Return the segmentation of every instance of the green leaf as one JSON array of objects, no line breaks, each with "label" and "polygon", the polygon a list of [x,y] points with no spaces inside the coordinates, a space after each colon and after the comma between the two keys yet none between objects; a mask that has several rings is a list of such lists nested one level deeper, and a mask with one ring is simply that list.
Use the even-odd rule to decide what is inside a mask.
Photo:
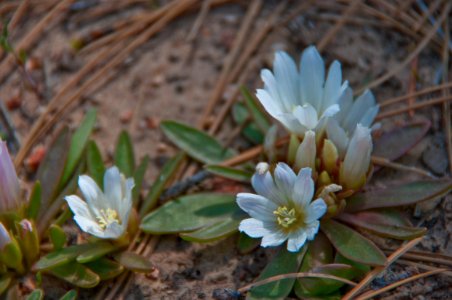
[{"label": "green leaf", "polygon": [[[247,139],[254,144],[262,144],[264,140],[264,135],[255,122],[250,122],[251,120],[250,114],[247,108],[244,104],[240,103],[235,103],[232,108],[232,116],[235,122],[240,126],[244,126],[242,132],[243,136]],[[244,124],[246,122],[249,124]]]},{"label": "green leaf", "polygon": [[9,287],[12,280],[12,275],[10,274],[3,274],[0,278],[0,295],[2,295],[8,288]]},{"label": "green leaf", "polygon": [[37,217],[40,209],[41,203],[41,199],[42,189],[40,181],[36,181],[34,185],[33,189],[29,198],[29,203],[27,211],[27,218],[35,220]]},{"label": "green leaf", "polygon": [[111,260],[104,257],[97,260],[84,264],[86,266],[100,277],[101,280],[108,280],[116,277],[121,274],[124,270],[124,267],[118,263],[112,260]]},{"label": "green leaf", "polygon": [[86,153],[87,159],[86,157],[88,171],[91,176],[101,188],[103,185],[103,179],[105,171],[105,167],[103,161],[100,151],[97,145],[94,141],[89,141],[88,145],[87,146],[87,155]]},{"label": "green leaf", "polygon": [[63,247],[66,242],[67,238],[65,233],[61,227],[55,224],[52,224],[49,229],[49,236],[51,241],[53,245],[53,249],[55,250],[59,250],[63,248]]},{"label": "green leaf", "polygon": [[347,204],[345,210],[348,212],[353,212],[376,208],[393,207],[411,205],[423,201],[432,200],[445,196],[452,188],[452,180],[448,179],[443,180],[425,180],[412,182],[400,185],[367,192],[359,193],[347,199]]},{"label": "green leaf", "polygon": [[407,240],[422,236],[426,233],[427,229],[425,228],[419,228],[408,226],[403,226],[390,224],[390,218],[386,223],[384,219],[381,223],[372,221],[367,218],[365,212],[361,212],[363,213],[351,214],[344,213],[337,217],[340,220],[346,223],[360,228],[365,229],[373,233],[384,237],[402,240]]},{"label": "green leaf", "polygon": [[102,241],[97,243],[97,246],[86,251],[77,256],[76,261],[84,264],[98,259],[109,253],[113,252],[118,249],[118,247],[108,242],[104,242]]},{"label": "green leaf", "polygon": [[237,243],[237,247],[240,254],[245,254],[249,253],[253,250],[258,247],[261,241],[260,239],[256,238],[252,238],[247,235],[243,233],[240,233],[239,236]]},{"label": "green leaf", "polygon": [[382,251],[371,241],[352,229],[342,224],[332,220],[326,220],[321,222],[321,226],[320,227],[322,231],[328,238],[334,246],[342,255],[351,260],[374,266],[380,266],[385,264],[386,258]]},{"label": "green leaf", "polygon": [[338,252],[336,252],[335,263],[342,264],[351,265],[352,269],[346,272],[342,277],[350,280],[361,279],[371,270],[370,266],[353,261],[346,258]]},{"label": "green leaf", "polygon": [[149,158],[146,154],[146,156],[144,156],[139,165],[136,169],[133,176],[135,185],[133,190],[132,191],[132,197],[134,204],[138,201],[140,194],[144,177],[148,167],[149,162]]},{"label": "green leaf", "polygon": [[60,300],[76,300],[77,298],[77,291],[75,290],[70,290],[61,297]]},{"label": "green leaf", "polygon": [[63,249],[52,252],[42,257],[33,267],[33,271],[38,271],[45,270],[59,266],[64,265],[76,259],[76,257],[89,250],[93,249],[97,247],[97,243],[91,243],[87,244],[84,244],[71,246]]},{"label": "green leaf", "polygon": [[135,159],[134,154],[133,147],[130,136],[126,131],[122,131],[119,137],[116,148],[115,155],[115,164],[123,174],[127,177],[132,177],[135,169]]},{"label": "green leaf", "polygon": [[148,213],[156,204],[167,183],[173,178],[181,163],[185,157],[185,153],[179,153],[166,162],[156,180],[152,186],[140,210],[140,215],[141,217]]},{"label": "green leaf", "polygon": [[36,289],[27,296],[26,300],[40,300],[44,298],[44,292],[40,289]]},{"label": "green leaf", "polygon": [[216,164],[234,156],[234,152],[225,148],[215,139],[206,133],[190,126],[173,121],[163,121],[161,124],[161,128],[168,139],[193,158],[203,163],[210,164]]},{"label": "green leaf", "polygon": [[41,184],[41,202],[39,214],[40,217],[51,204],[60,191],[61,189],[60,184],[64,171],[65,165],[67,161],[68,150],[70,143],[70,134],[68,128],[65,126],[51,144],[51,145],[39,167],[37,174],[37,179]]},{"label": "green leaf", "polygon": [[[284,246],[275,256],[272,260],[265,268],[255,282],[274,276],[284,274],[297,272],[299,268],[305,252],[306,247],[296,253],[288,252]],[[247,299],[285,299],[289,294],[295,282],[295,278],[290,278],[288,279],[284,279],[252,288],[247,295]]]},{"label": "green leaf", "polygon": [[95,286],[100,282],[100,278],[97,274],[92,271],[87,267],[79,263],[73,261],[47,270],[48,273],[56,277],[66,281],[76,286],[83,288],[91,288]]},{"label": "green leaf", "polygon": [[240,86],[240,90],[244,98],[244,101],[250,113],[252,118],[261,131],[263,133],[267,132],[269,128],[271,125],[267,118],[267,116],[262,111],[257,103],[257,102],[251,93],[245,86]]},{"label": "green leaf", "polygon": [[202,228],[193,232],[185,233],[180,234],[181,238],[182,238],[188,241],[197,242],[208,242],[215,241],[233,234],[233,233],[237,232],[241,219],[237,216],[236,218],[226,219]]},{"label": "green leaf", "polygon": [[242,170],[236,168],[220,166],[221,165],[208,165],[204,167],[207,171],[211,173],[219,176],[237,181],[249,183],[252,175],[254,175],[252,173]]},{"label": "green leaf", "polygon": [[84,119],[79,127],[74,133],[71,140],[71,144],[69,150],[65,149],[67,152],[68,150],[67,162],[65,166],[63,175],[60,183],[63,187],[71,177],[77,166],[81,158],[90,135],[94,127],[96,119],[96,110],[92,109],[88,111]]},{"label": "green leaf", "polygon": [[160,234],[167,234],[193,231],[218,222],[219,221],[230,218],[239,211],[240,211],[236,203],[234,195],[216,194],[204,193],[206,194],[196,194],[183,196],[165,204],[144,217],[140,228],[147,233]]},{"label": "green leaf", "polygon": [[114,259],[123,266],[128,269],[132,270],[136,272],[148,272],[153,271],[154,267],[150,261],[146,258],[140,255],[133,252],[122,252],[114,256]]}]

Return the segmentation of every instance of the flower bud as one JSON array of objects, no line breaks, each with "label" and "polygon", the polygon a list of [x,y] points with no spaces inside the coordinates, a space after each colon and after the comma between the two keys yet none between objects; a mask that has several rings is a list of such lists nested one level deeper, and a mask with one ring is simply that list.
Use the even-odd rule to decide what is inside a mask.
[{"label": "flower bud", "polygon": [[18,209],[20,204],[19,200],[20,192],[20,187],[18,178],[12,161],[9,155],[7,147],[5,142],[0,139],[0,212],[6,212]]},{"label": "flower bud", "polygon": [[338,153],[336,146],[333,144],[331,140],[326,139],[323,146],[322,151],[322,159],[325,170],[330,174],[334,174],[337,168],[337,161],[339,156]]},{"label": "flower bud", "polygon": [[17,270],[17,272],[22,273],[24,272],[24,268],[22,262],[22,253],[19,246],[17,241],[7,230],[1,222],[0,225],[0,261],[6,266],[13,269]]},{"label": "flower bud", "polygon": [[19,243],[23,253],[28,266],[32,266],[33,263],[38,259],[39,255],[39,240],[38,233],[36,227],[33,222],[26,219],[24,219],[17,224],[17,230],[19,238]]},{"label": "flower bud", "polygon": [[349,145],[343,162],[340,168],[340,184],[346,189],[344,190],[351,189],[357,191],[366,183],[366,174],[369,169],[370,164],[372,147],[371,130],[368,128],[358,124]]},{"label": "flower bud", "polygon": [[304,137],[302,142],[298,148],[296,155],[295,164],[295,169],[310,168],[314,171],[316,170],[316,163],[315,165],[316,157],[316,146],[315,133],[312,131],[307,131]]}]

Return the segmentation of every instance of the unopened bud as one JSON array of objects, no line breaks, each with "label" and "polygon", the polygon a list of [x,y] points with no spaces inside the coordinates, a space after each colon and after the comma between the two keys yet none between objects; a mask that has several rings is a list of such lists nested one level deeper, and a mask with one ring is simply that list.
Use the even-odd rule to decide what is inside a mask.
[{"label": "unopened bud", "polygon": [[19,238],[19,243],[26,262],[29,267],[32,266],[39,256],[39,239],[37,230],[35,225],[30,221],[25,219],[19,222],[17,226]]},{"label": "unopened bud", "polygon": [[17,241],[7,230],[1,222],[0,224],[0,260],[6,267],[14,269],[19,273],[24,273],[24,268],[22,262],[22,253],[20,249],[19,245]]},{"label": "unopened bud", "polygon": [[326,139],[323,146],[322,151],[322,158],[323,164],[325,169],[328,173],[333,174],[336,172],[337,168],[337,161],[339,156],[338,153],[336,146],[330,140]]}]

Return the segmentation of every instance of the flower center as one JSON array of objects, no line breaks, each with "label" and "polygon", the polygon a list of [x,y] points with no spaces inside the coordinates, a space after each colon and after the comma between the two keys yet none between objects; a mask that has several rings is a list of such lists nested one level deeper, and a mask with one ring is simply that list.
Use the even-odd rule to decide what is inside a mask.
[{"label": "flower center", "polygon": [[96,217],[101,228],[104,229],[109,225],[115,222],[119,224],[121,224],[121,220],[119,218],[117,211],[110,208],[106,209],[107,210],[102,209],[98,212],[101,214]]},{"label": "flower center", "polygon": [[295,222],[297,221],[297,218],[295,209],[293,208],[289,210],[286,206],[279,206],[278,209],[273,212],[277,217],[278,224],[285,228],[287,228]]}]

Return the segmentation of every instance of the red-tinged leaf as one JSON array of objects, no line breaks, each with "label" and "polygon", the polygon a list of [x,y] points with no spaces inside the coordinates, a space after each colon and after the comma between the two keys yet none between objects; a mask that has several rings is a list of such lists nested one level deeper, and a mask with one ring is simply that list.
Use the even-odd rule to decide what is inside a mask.
[{"label": "red-tinged leaf", "polygon": [[375,266],[380,266],[385,264],[386,258],[383,252],[371,241],[349,227],[347,226],[332,220],[326,220],[321,222],[321,229],[326,235],[333,245],[342,255],[351,260],[365,264]]},{"label": "red-tinged leaf", "polygon": [[387,220],[390,222],[384,222],[380,223],[378,222],[374,222],[362,215],[356,214],[350,214],[344,213],[336,218],[346,223],[360,228],[365,229],[373,233],[384,237],[403,240],[407,240],[415,238],[424,235],[427,229],[425,228],[419,228],[408,226],[403,226],[390,224],[392,220]]},{"label": "red-tinged leaf", "polygon": [[394,129],[394,130],[387,132],[374,140],[373,155],[391,160],[396,160],[402,156],[416,145],[425,135],[428,131],[431,125],[430,121],[416,121]]},{"label": "red-tinged leaf", "polygon": [[393,208],[388,208],[386,209],[379,209],[363,211],[354,213],[353,215],[358,218],[366,221],[367,222],[385,224],[397,226],[404,226],[409,227],[413,225],[404,214],[400,210]]},{"label": "red-tinged leaf", "polygon": [[395,207],[411,205],[419,202],[436,199],[445,195],[452,189],[452,180],[447,179],[445,180],[431,180],[417,181],[397,186],[366,192],[359,193],[347,199],[347,204],[345,210],[348,212],[353,212],[377,208]]}]

